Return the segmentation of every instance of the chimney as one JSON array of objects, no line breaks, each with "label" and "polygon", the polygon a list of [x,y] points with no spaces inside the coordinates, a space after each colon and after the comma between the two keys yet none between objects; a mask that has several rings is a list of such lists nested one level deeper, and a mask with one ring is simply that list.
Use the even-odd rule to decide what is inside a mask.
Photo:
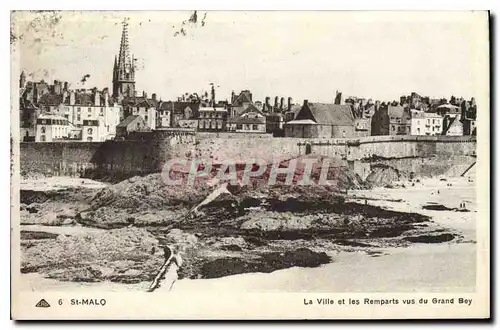
[{"label": "chimney", "polygon": [[101,106],[100,101],[100,93],[95,87],[93,91],[94,97],[94,105],[97,106]]},{"label": "chimney", "polygon": [[158,94],[154,93],[152,95],[152,100],[155,101],[157,100],[157,95]]},{"label": "chimney", "polygon": [[303,104],[304,106],[308,105],[308,101],[309,100],[305,99]]},{"label": "chimney", "polygon": [[344,103],[342,101],[342,93],[338,91],[336,91],[336,94],[334,103],[336,104],[340,104]]},{"label": "chimney", "polygon": [[275,96],[274,107],[276,110],[278,107],[279,97],[277,96]]},{"label": "chimney", "polygon": [[72,91],[70,93],[70,105],[75,105],[75,93],[76,92]]},{"label": "chimney", "polygon": [[21,88],[25,86],[26,82],[26,76],[24,71],[22,71],[20,77],[20,85],[19,87]]},{"label": "chimney", "polygon": [[268,110],[271,108],[270,103],[270,98],[271,97],[267,96],[265,98],[265,105]]},{"label": "chimney", "polygon": [[288,97],[288,103],[287,110],[290,111],[291,111],[292,103],[292,97]]},{"label": "chimney", "polygon": [[110,106],[109,105],[109,100],[108,102],[109,97],[108,93],[108,89],[104,89],[103,91],[104,105],[106,107]]},{"label": "chimney", "polygon": [[375,109],[378,109],[380,106],[380,101],[376,100],[378,101],[375,101]]},{"label": "chimney", "polygon": [[284,100],[285,100],[283,96],[280,100],[280,110],[283,110],[284,104]]},{"label": "chimney", "polygon": [[234,89],[231,93],[231,105],[233,103],[235,99],[235,96]]},{"label": "chimney", "polygon": [[64,86],[63,89],[64,91],[68,91],[69,87],[69,86],[68,82],[64,82]]},{"label": "chimney", "polygon": [[147,98],[147,93],[144,91],[143,90],[142,96],[143,98]]}]

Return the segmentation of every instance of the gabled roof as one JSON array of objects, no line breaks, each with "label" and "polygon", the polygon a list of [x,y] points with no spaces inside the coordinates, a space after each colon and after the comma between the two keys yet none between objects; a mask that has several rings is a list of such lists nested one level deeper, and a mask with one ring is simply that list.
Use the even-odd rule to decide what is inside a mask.
[{"label": "gabled roof", "polygon": [[444,132],[447,133],[451,128],[459,126],[463,126],[462,122],[460,121],[458,116],[454,116],[456,117],[450,117],[450,120],[448,125],[446,126],[448,127],[444,127]]},{"label": "gabled roof", "polygon": [[264,113],[260,110],[253,104],[249,104],[244,110],[245,111],[241,112],[239,116],[242,116],[247,113],[254,112],[259,114],[260,115],[264,116]]},{"label": "gabled roof", "polygon": [[115,127],[122,127],[126,128],[130,124],[136,120],[138,119],[142,121],[143,121],[141,116],[137,115],[131,115],[126,118]]},{"label": "gabled roof", "polygon": [[294,120],[311,119],[317,123],[323,125],[346,126],[354,125],[354,117],[350,105],[344,105],[321,103],[308,103],[303,105],[301,109],[295,117]]},{"label": "gabled roof", "polygon": [[231,105],[234,106],[238,107],[243,105],[243,103],[252,103],[251,96],[249,95],[251,95],[249,91],[242,91],[236,98],[234,101]]}]

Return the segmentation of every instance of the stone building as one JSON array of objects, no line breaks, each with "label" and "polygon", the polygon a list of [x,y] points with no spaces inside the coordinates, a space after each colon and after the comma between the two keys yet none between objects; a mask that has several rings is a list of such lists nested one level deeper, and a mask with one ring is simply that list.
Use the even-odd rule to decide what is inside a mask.
[{"label": "stone building", "polygon": [[310,103],[306,99],[303,105],[293,120],[288,122],[284,125],[285,137],[316,138],[347,138],[357,136],[355,129],[355,119],[350,105],[344,105],[320,103]]},{"label": "stone building", "polygon": [[211,132],[221,132],[226,130],[227,123],[228,117],[228,110],[224,107],[209,106],[207,107],[200,107],[198,111],[199,112],[198,125],[198,131]]},{"label": "stone building", "polygon": [[229,111],[228,115],[232,118],[236,118],[237,117],[251,104],[253,104],[252,97],[252,93],[248,90],[242,90],[238,96],[236,96],[233,91],[231,97],[231,102],[229,106]]},{"label": "stone building", "polygon": [[266,116],[257,107],[252,104],[249,104],[242,113],[241,113],[236,117],[229,118],[227,122],[227,130],[232,132],[249,133],[266,133]]},{"label": "stone building", "polygon": [[418,110],[411,110],[411,114],[410,127],[411,125],[410,134],[413,135],[441,135],[443,132],[443,117],[436,113],[426,112]]},{"label": "stone building", "polygon": [[35,138],[35,142],[51,142],[60,140],[64,140],[68,139],[69,132],[70,130],[70,126],[67,119],[61,116],[54,114],[42,114],[37,118]]},{"label": "stone building", "polygon": [[138,115],[131,115],[118,124],[116,130],[116,139],[126,139],[127,137],[135,132],[141,131],[150,130],[146,123],[142,117]]},{"label": "stone building", "polygon": [[138,97],[138,96],[124,98],[122,102],[123,112],[123,117],[126,118],[133,115],[137,115],[141,116],[146,123],[146,125],[152,129],[156,129],[157,121],[157,108],[159,104],[156,94],[152,94],[152,98],[148,98],[147,93],[143,92],[142,96]]},{"label": "stone building", "polygon": [[410,109],[399,105],[382,103],[375,111],[372,117],[371,125],[372,123],[371,135],[410,135],[411,127],[410,118],[411,120]]},{"label": "stone building", "polygon": [[65,91],[61,96],[52,94],[47,94],[43,96],[40,102],[40,106],[47,111],[51,111],[66,118],[71,126],[78,128],[82,128],[85,121],[96,121],[100,122],[102,133],[98,141],[102,141],[114,138],[116,133],[116,126],[120,121],[122,114],[122,107],[118,105],[114,99],[110,97],[107,89],[100,91],[95,88],[88,90]]},{"label": "stone building", "polygon": [[281,113],[268,113],[265,115],[266,123],[266,133],[272,133],[274,137],[275,136],[277,137],[284,136],[284,134],[285,114]]},{"label": "stone building", "polygon": [[200,102],[196,100],[191,101],[173,101],[163,102],[160,107],[162,109],[160,115],[161,116],[166,116],[168,111],[170,111],[171,122],[170,125],[172,127],[181,127],[181,121],[186,120],[197,120],[199,116]]}]

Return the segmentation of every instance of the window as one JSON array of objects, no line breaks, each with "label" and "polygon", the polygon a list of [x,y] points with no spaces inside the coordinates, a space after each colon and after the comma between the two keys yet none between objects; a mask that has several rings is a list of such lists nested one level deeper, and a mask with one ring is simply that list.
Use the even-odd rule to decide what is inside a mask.
[{"label": "window", "polygon": [[144,119],[145,119],[146,122],[148,120],[148,116],[146,114]]},{"label": "window", "polygon": [[81,108],[79,106],[77,109],[77,112],[81,112]]},{"label": "window", "polygon": [[417,134],[420,134],[420,128],[418,126],[417,130]]},{"label": "window", "polygon": [[420,120],[417,120],[417,125],[420,125]]},{"label": "window", "polygon": [[140,125],[141,126],[139,122],[136,124],[136,128],[139,129],[140,129]]},{"label": "window", "polygon": [[46,140],[45,135],[41,135],[40,137],[40,141],[42,142],[45,142]]},{"label": "window", "polygon": [[432,119],[432,124],[435,124],[435,119]]},{"label": "window", "polygon": [[88,128],[87,133],[90,135],[94,134],[93,133],[93,129],[92,128]]},{"label": "window", "polygon": [[395,132],[395,126],[393,124],[391,128],[393,132],[394,130]]},{"label": "window", "polygon": [[88,110],[89,114],[90,112],[91,114],[92,108],[89,107]]},{"label": "window", "polygon": [[90,113],[88,113],[88,118],[91,118],[92,116],[92,114]]},{"label": "window", "polygon": [[77,121],[81,121],[81,117],[79,113],[77,116]]},{"label": "window", "polygon": [[258,125],[254,124],[253,126],[253,130],[258,130]]},{"label": "window", "polygon": [[87,141],[90,142],[94,139],[90,136],[88,138],[87,136]]},{"label": "window", "polygon": [[100,108],[100,116],[104,116],[104,109],[102,108]]},{"label": "window", "polygon": [[46,133],[46,128],[42,126],[41,129],[41,133],[44,134]]},{"label": "window", "polygon": [[242,128],[242,124],[237,124],[236,127],[236,129],[241,130]]},{"label": "window", "polygon": [[427,119],[427,123],[429,126],[430,123],[430,119]]}]

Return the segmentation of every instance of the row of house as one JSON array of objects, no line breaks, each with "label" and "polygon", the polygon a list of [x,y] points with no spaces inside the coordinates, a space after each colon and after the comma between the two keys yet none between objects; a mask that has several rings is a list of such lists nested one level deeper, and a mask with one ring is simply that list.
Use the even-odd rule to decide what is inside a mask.
[{"label": "row of house", "polygon": [[292,98],[275,98],[274,106],[269,105],[270,98],[266,97],[264,102],[254,102],[250,90],[244,90],[237,94],[232,93],[231,102],[215,101],[215,91],[211,90],[212,98],[203,100],[195,99],[179,101],[163,101],[154,94],[150,97],[146,94],[123,97],[120,103],[108,93],[108,89],[70,90],[67,83],[56,81],[51,86],[43,82],[22,82],[24,72],[21,77],[21,130],[26,141],[51,141],[63,139],[79,140],[88,142],[127,137],[127,132],[140,130],[145,131],[160,128],[187,128],[208,132],[271,133],[276,136],[314,138],[342,138],[378,135],[475,135],[475,123],[476,109],[474,100],[452,99],[453,103],[441,101],[431,106],[414,94],[401,98],[401,102],[382,103],[350,97],[343,101],[341,93],[337,93],[334,103],[320,103],[304,101],[302,105],[292,104]]},{"label": "row of house", "polygon": [[316,138],[343,138],[384,135],[476,135],[476,112],[475,107],[459,107],[448,103],[440,105],[431,110],[426,111],[413,108],[396,103],[386,104],[375,103],[357,107],[352,104],[341,104],[311,103],[305,100],[301,108],[294,114],[294,118],[284,124],[284,136],[289,137]]}]

